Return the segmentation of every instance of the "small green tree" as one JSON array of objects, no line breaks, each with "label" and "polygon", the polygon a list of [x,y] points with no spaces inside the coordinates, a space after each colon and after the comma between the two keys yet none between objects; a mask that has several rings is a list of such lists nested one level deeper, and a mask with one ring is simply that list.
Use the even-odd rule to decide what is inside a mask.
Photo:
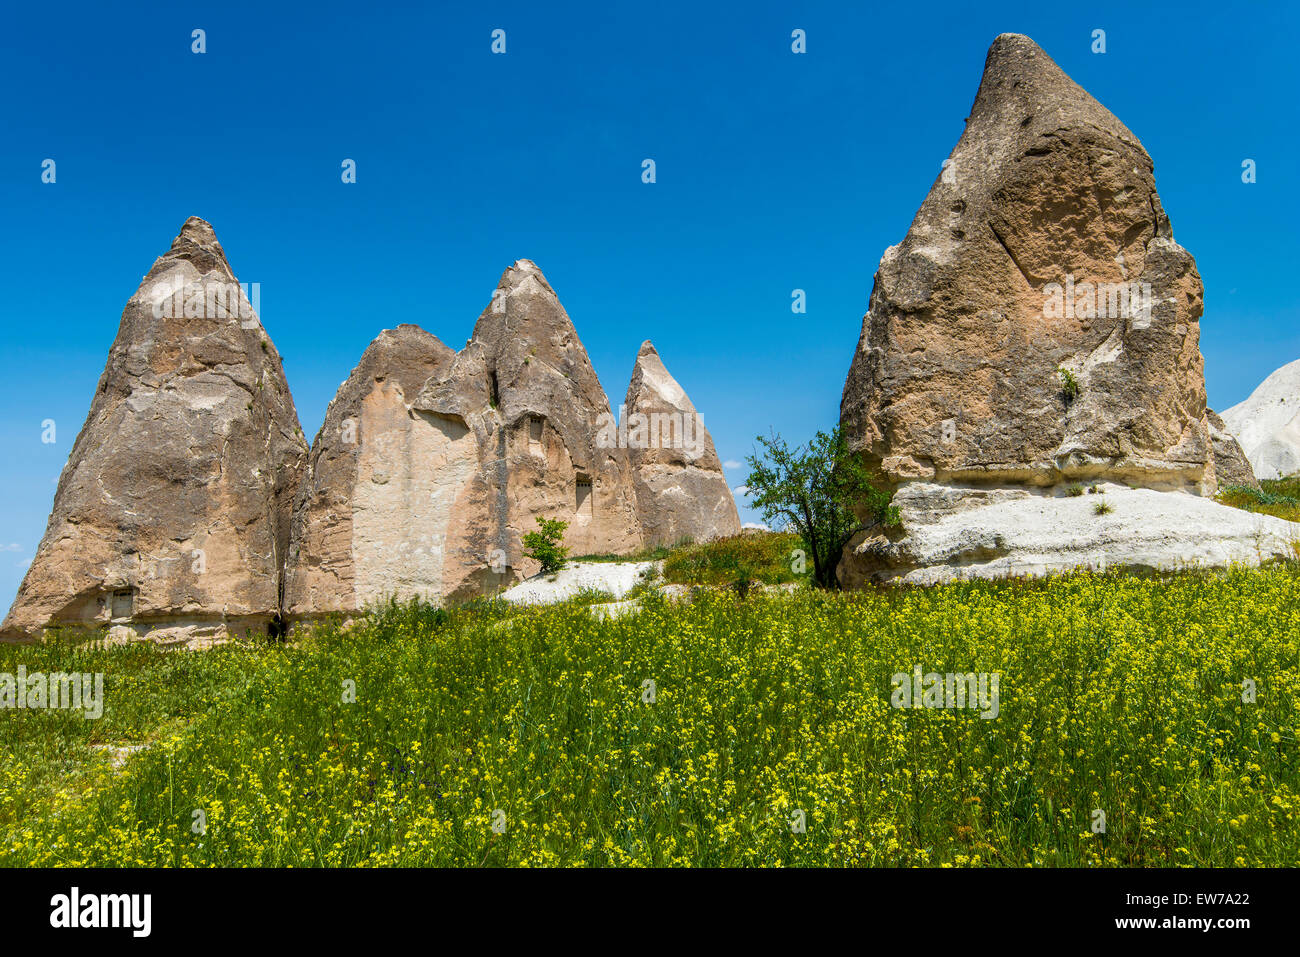
[{"label": "small green tree", "polygon": [[522,539],[528,557],[540,562],[542,573],[548,573],[558,571],[565,565],[569,549],[561,544],[568,523],[558,519],[547,519],[539,516],[536,520],[540,531],[526,533]]},{"label": "small green tree", "polygon": [[[891,494],[874,486],[875,475],[864,465],[859,455],[850,451],[838,425],[829,434],[819,431],[806,446],[792,449],[775,433],[769,438],[757,437],[763,451],[746,457],[750,472],[746,482],[753,506],[769,524],[783,517],[803,538],[813,560],[815,584],[824,588],[837,588],[836,566],[845,545],[860,529],[899,524],[898,509],[890,504]],[[859,521],[857,514],[866,516],[867,522]]]},{"label": "small green tree", "polygon": [[1080,390],[1080,386],[1078,380],[1070,370],[1060,366],[1057,370],[1062,382],[1061,396],[1068,407],[1078,397]]}]

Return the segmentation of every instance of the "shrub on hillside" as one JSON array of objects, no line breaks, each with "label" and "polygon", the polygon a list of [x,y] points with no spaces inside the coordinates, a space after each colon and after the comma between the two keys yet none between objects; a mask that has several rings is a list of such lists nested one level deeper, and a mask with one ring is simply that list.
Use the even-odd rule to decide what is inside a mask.
[{"label": "shrub on hillside", "polygon": [[562,568],[567,560],[568,548],[561,544],[568,523],[558,519],[548,519],[540,517],[536,518],[540,531],[526,533],[522,539],[525,550],[525,555],[539,562],[543,573],[552,573]]},{"label": "shrub on hillside", "polygon": [[850,450],[838,424],[830,433],[818,432],[806,446],[790,449],[780,436],[756,437],[763,450],[746,458],[751,470],[746,482],[754,506],[770,526],[778,521],[796,530],[802,537],[812,558],[814,582],[823,588],[838,588],[836,569],[841,553],[852,536],[863,529],[899,524],[898,509],[890,504],[891,494],[875,486],[876,476],[867,468],[858,454]]}]

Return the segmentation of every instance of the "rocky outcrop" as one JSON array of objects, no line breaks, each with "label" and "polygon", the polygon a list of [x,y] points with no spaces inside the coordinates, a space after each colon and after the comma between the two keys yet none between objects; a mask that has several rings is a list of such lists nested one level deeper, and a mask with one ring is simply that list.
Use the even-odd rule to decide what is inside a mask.
[{"label": "rocky outcrop", "polygon": [[672,545],[685,540],[700,542],[740,533],[740,523],[735,501],[726,481],[712,440],[688,396],[668,371],[651,342],[647,339],[640,347],[625,400],[619,437],[627,446],[633,477],[639,514],[647,546]]},{"label": "rocky outcrop", "polygon": [[1207,419],[1214,458],[1215,480],[1219,488],[1234,486],[1259,489],[1260,485],[1251,464],[1240,445],[1221,417],[1212,410],[1207,410]]},{"label": "rocky outcrop", "polygon": [[[1100,482],[1096,494],[1064,496],[1031,486],[972,489],[920,482],[906,484],[895,496],[906,533],[898,536],[879,532],[859,537],[842,558],[838,571],[842,586],[852,588],[883,580],[926,585],[968,578],[1038,576],[1082,568],[1163,571],[1234,564],[1255,565],[1274,559],[1296,559],[1300,545],[1300,524],[1229,507],[1193,493],[1161,491]],[[1110,508],[1104,515],[1095,513],[1099,502]]]},{"label": "rocky outcrop", "polygon": [[465,429],[413,409],[410,403],[429,379],[444,374],[454,359],[453,351],[428,332],[408,324],[381,333],[369,346],[327,409],[325,421],[313,444],[304,479],[295,504],[285,586],[285,612],[291,618],[331,612],[352,612],[389,595],[442,600],[447,534],[455,500],[475,458],[474,442]]},{"label": "rocky outcrop", "polygon": [[611,415],[607,399],[574,326],[542,272],[530,260],[520,260],[505,271],[469,342],[454,358],[444,375],[432,377],[411,403],[414,410],[472,452],[460,460],[466,471],[446,493],[454,496],[444,546],[443,595],[452,600],[475,595],[537,572],[539,565],[523,555],[522,535],[537,529],[536,517],[559,518],[570,523],[564,539],[573,554],[634,552],[643,543],[627,449],[598,442],[602,424]]},{"label": "rocky outcrop", "polygon": [[[1207,497],[1216,490],[1216,458],[1233,468],[1231,449],[1223,441],[1217,457],[1207,412],[1199,334],[1203,289],[1193,258],[1176,243],[1155,187],[1152,161],[1133,133],[1074,82],[1027,37],[1007,34],[994,40],[965,130],[901,243],[883,254],[843,395],[840,419],[848,440],[897,492],[903,524],[885,534],[861,533],[847,547],[839,571],[843,582],[947,574],[924,566],[976,567],[995,575],[1004,564],[1055,567],[1056,558],[1035,558],[1035,539],[996,532],[996,548],[977,533],[991,496],[1015,500],[1007,509],[1049,508],[1069,483],[1105,481]],[[974,552],[930,546],[932,534],[959,536],[967,522]],[[979,558],[986,546],[1007,559],[1003,564]],[[1190,496],[1180,495],[1161,506],[1178,512]],[[1134,548],[1145,556],[1143,532],[1134,526]],[[1068,561],[1073,549],[1046,551]],[[931,519],[937,510],[947,516],[938,526]],[[1208,546],[1207,558],[1229,553]],[[1231,528],[1233,515],[1215,512]]]},{"label": "rocky outcrop", "polygon": [[59,480],[48,527],[1,632],[8,638],[32,636],[47,626],[122,626],[115,630],[186,639],[225,630],[263,629],[278,622],[283,561],[288,547],[290,511],[307,451],[278,354],[208,223],[192,216],[128,302],[87,417]]},{"label": "rocky outcrop", "polygon": [[1133,133],[1074,82],[1026,36],[1002,35],[993,42],[967,126],[901,244],[884,252],[843,395],[841,418],[848,438],[891,482],[1012,483],[1043,486],[1106,476],[1153,487],[1214,491],[1199,336],[1203,288],[1192,257],[1177,244],[1155,188],[1152,161]]},{"label": "rocky outcrop", "polygon": [[1278,369],[1268,376],[1246,400],[1224,411],[1222,418],[1228,429],[1238,440],[1257,477],[1263,479],[1276,479],[1300,474],[1300,359]]},{"label": "rocky outcrop", "polygon": [[574,326],[536,264],[522,259],[506,271],[464,349],[457,354],[414,324],[384,331],[372,342],[334,398],[311,450],[305,446],[279,358],[207,222],[191,219],[130,300],[87,421],[59,484],[49,528],[3,630],[7,638],[30,636],[50,625],[105,626],[112,641],[145,636],[162,642],[200,644],[251,628],[281,629],[287,620],[358,611],[388,598],[457,601],[498,589],[538,570],[523,553],[522,539],[542,516],[568,521],[565,543],[572,553],[634,553],[644,543],[643,523],[665,536],[703,538],[738,531],[738,519],[710,438],[691,404],[647,342],[638,360],[628,401],[635,413],[672,426],[652,448],[633,443],[640,471],[632,469],[626,427],[621,432]]}]

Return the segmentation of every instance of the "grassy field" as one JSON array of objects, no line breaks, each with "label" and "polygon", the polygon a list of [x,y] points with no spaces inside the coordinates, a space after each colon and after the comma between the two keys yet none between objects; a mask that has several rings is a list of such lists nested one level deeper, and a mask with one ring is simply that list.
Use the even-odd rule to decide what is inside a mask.
[{"label": "grassy field", "polygon": [[[1084,574],[1042,582],[969,583],[853,594],[738,595],[732,590],[705,591],[687,606],[647,597],[641,613],[600,623],[580,604],[518,610],[487,601],[451,613],[420,606],[389,607],[347,628],[325,623],[291,645],[228,645],[208,652],[164,651],[143,644],[99,650],[62,644],[0,648],[0,669],[103,671],[107,706],[99,721],[59,712],[0,711],[0,862],[9,865],[977,865],[1300,865],[1300,569],[1277,565],[1264,570],[1148,578]],[[998,717],[961,709],[891,707],[892,676],[918,665],[928,672],[986,672],[1000,675]],[[142,745],[128,757],[100,746]],[[1105,833],[1093,832],[1097,810],[1105,813]],[[1247,678],[1258,697],[1242,701]]]},{"label": "grassy field", "polygon": [[672,551],[664,561],[663,580],[672,583],[724,586],[745,586],[754,581],[765,584],[810,583],[812,560],[810,556],[803,556],[804,572],[794,571],[796,550],[802,551],[805,547],[800,536],[794,533],[774,532],[762,534],[747,533],[707,543],[686,545]]},{"label": "grassy field", "polygon": [[1217,497],[1220,502],[1249,511],[1262,513],[1300,523],[1300,476],[1278,480],[1262,480],[1260,490],[1242,486],[1230,486],[1220,491]]}]

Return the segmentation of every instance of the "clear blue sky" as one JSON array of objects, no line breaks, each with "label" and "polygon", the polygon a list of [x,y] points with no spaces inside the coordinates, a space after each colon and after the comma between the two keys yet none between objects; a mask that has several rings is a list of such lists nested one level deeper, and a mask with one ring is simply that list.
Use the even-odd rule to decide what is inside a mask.
[{"label": "clear blue sky", "polygon": [[[624,392],[639,343],[649,336],[701,411],[724,460],[740,461],[769,427],[796,441],[832,424],[880,254],[901,238],[963,127],[990,41],[1000,32],[1025,32],[1138,135],[1156,162],[1157,185],[1179,241],[1196,257],[1207,290],[1201,340],[1212,407],[1239,402],[1272,369],[1300,356],[1300,297],[1290,282],[1299,256],[1296,14],[1282,4],[716,3],[303,4],[296,13],[267,2],[8,3],[0,17],[3,142],[0,146],[0,264],[6,288],[1,331],[0,601],[7,606],[43,532],[57,477],[83,421],[126,300],[190,214],[212,221],[240,280],[261,283],[261,319],[281,352],[306,435],[315,435],[329,399],[378,330],[413,321],[460,349],[504,268],[520,256],[536,260],[562,298],[616,407]],[[790,313],[792,289],[807,290],[808,314]],[[1258,183],[1241,184],[1242,159],[1258,161]],[[41,444],[41,420],[57,420],[58,443]],[[506,30],[507,54],[490,53],[492,29]],[[339,181],[344,158],[357,160],[358,183]],[[807,54],[790,52],[792,29],[807,31]],[[57,160],[57,183],[41,184],[41,161]],[[657,161],[657,184],[641,183],[642,159]],[[207,53],[191,53],[192,29],[206,29]],[[1106,30],[1107,53],[1091,53],[1092,30]]]}]

